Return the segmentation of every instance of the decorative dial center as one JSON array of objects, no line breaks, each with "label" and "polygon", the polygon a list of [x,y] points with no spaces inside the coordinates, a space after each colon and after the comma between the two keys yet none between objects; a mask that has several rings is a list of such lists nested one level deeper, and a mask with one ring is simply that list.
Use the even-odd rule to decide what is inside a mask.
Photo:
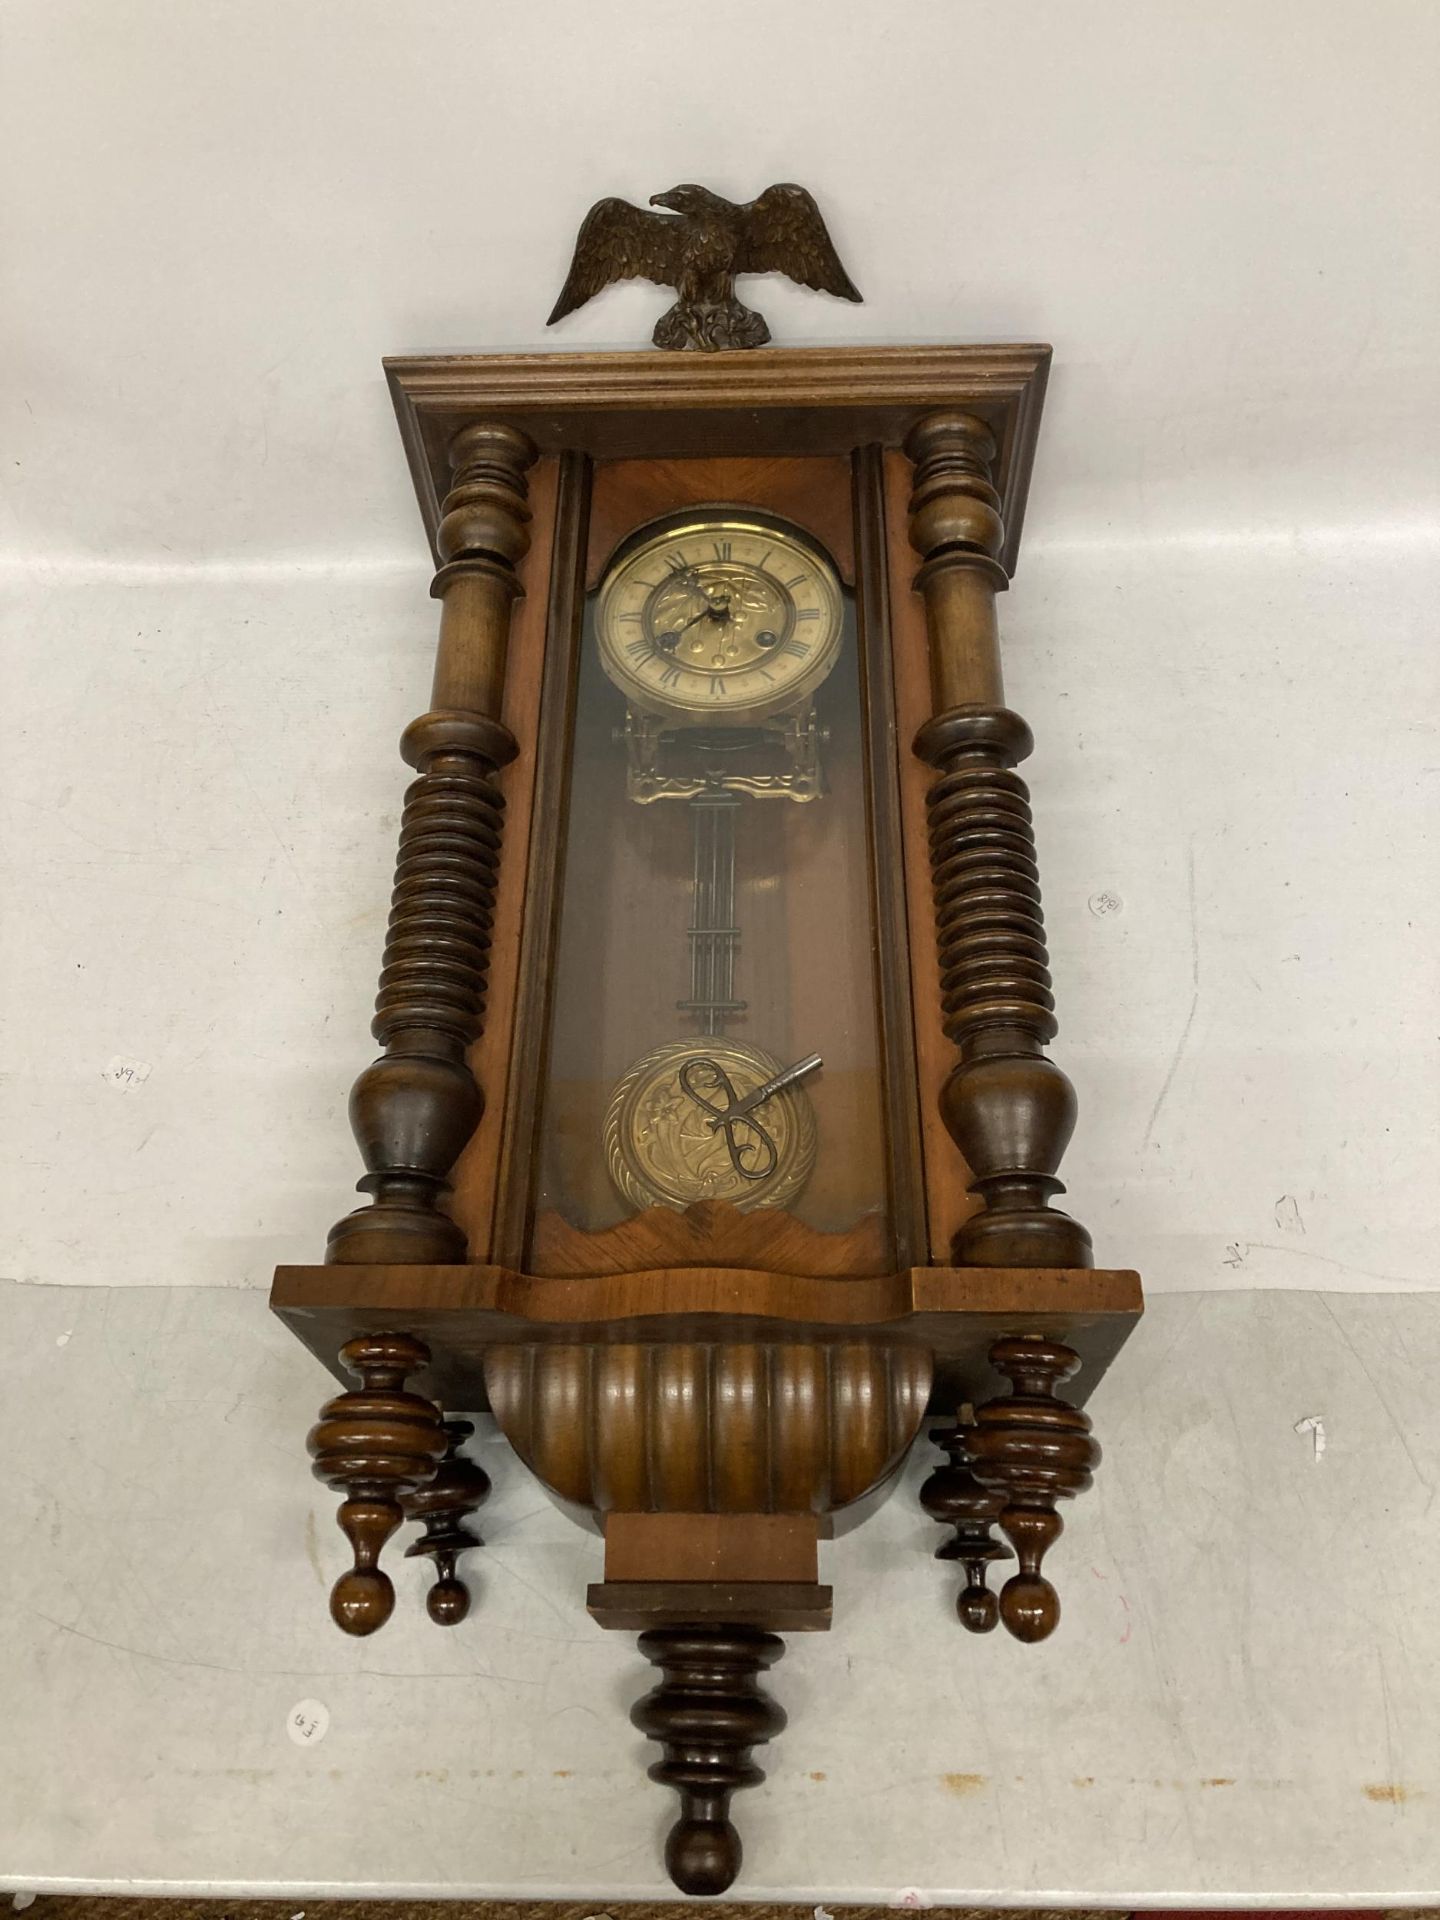
[{"label": "decorative dial center", "polygon": [[658,650],[683,665],[725,673],[746,673],[790,636],[795,626],[795,606],[786,587],[762,571],[719,561],[693,566],[661,583],[651,595],[644,614],[645,631]]}]

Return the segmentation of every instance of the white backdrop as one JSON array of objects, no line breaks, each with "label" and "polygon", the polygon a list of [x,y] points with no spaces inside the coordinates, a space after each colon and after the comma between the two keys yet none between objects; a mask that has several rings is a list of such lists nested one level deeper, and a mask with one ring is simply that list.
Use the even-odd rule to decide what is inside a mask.
[{"label": "white backdrop", "polygon": [[582,211],[603,192],[639,198],[691,177],[743,198],[775,179],[800,178],[816,192],[867,304],[857,308],[773,280],[754,287],[780,341],[1050,339],[1060,365],[1031,507],[1036,541],[1121,542],[1412,528],[1432,522],[1436,212],[1440,143],[1433,106],[1440,19],[1418,0],[1372,0],[1362,26],[1345,0],[1187,0],[1161,7],[914,0],[901,11],[868,0],[556,1],[522,8],[467,0],[209,0],[177,9],[156,0],[9,0],[3,73],[8,329],[5,434],[16,544],[50,562],[414,560],[414,510],[376,370],[382,352],[646,344],[661,295],[635,282],[545,335]]},{"label": "white backdrop", "polygon": [[752,284],[781,340],[1049,338],[1058,352],[1018,581],[1004,606],[1011,693],[1041,742],[1031,767],[1067,1063],[1084,1102],[1067,1176],[1103,1261],[1142,1264],[1150,1286],[1406,1287],[1435,1283],[1437,1068],[1436,730],[1437,117],[1432,110],[1440,18],[1421,4],[1340,5],[972,6],[559,4],[523,9],[404,0],[168,5],[11,4],[2,88],[8,270],[3,469],[11,617],[4,667],[15,736],[4,760],[10,1118],[4,1271],[27,1281],[263,1285],[276,1259],[313,1259],[356,1174],[341,1111],[366,1035],[402,774],[393,739],[424,700],[433,627],[424,546],[378,364],[383,351],[643,344],[663,296],[641,282],[608,292],[550,335],[542,327],[588,201],[698,176],[739,196],[796,176],[817,190],[867,304],[856,309],[776,280]]},{"label": "white backdrop", "polygon": [[[1419,0],[1038,4],[559,0],[524,8],[463,0],[5,0],[0,95],[4,363],[0,376],[3,908],[5,1395],[0,1397],[6,1619],[36,1662],[0,1785],[0,1877],[341,1882],[354,1805],[388,1806],[396,1757],[365,1718],[332,1787],[310,1784],[303,1863],[274,1819],[292,1783],[256,1760],[286,1703],[347,1673],[445,1676],[458,1660],[507,1766],[513,1685],[542,1671],[553,1712],[609,1714],[640,1676],[617,1635],[556,1663],[501,1606],[504,1673],[484,1668],[484,1611],[463,1655],[407,1626],[390,1655],[338,1645],[319,1615],[281,1644],[252,1610],[242,1632],[224,1543],[292,1568],[307,1499],[330,1572],[329,1497],[307,1489],[297,1445],[321,1382],[252,1301],[194,1290],[263,1288],[276,1261],[315,1259],[358,1171],[342,1110],[363,1060],[403,776],[394,741],[425,700],[434,630],[426,551],[378,363],[383,352],[643,345],[665,296],[639,283],[609,292],[550,335],[542,328],[587,204],[697,178],[739,198],[791,177],[814,189],[867,304],[852,308],[773,280],[746,284],[782,342],[1050,339],[1057,351],[1018,578],[1003,607],[1010,698],[1036,728],[1033,786],[1066,1064],[1083,1102],[1066,1176],[1103,1262],[1140,1265],[1152,1293],[1287,1289],[1267,1301],[1167,1301],[1095,1409],[1120,1439],[1064,1570],[1128,1568],[1146,1655],[1103,1725],[1077,1700],[1069,1727],[1135,1843],[1120,1860],[1064,1779],[1011,1753],[1002,1680],[959,1763],[906,1687],[967,1655],[934,1592],[898,1655],[870,1606],[921,1606],[926,1529],[891,1504],[874,1547],[845,1546],[855,1681],[906,1703],[935,1778],[1015,1777],[991,1812],[963,1809],[974,1864],[954,1854],[951,1803],[884,1799],[882,1858],[852,1844],[868,1771],[857,1749],[818,1798],[777,1742],[755,1888],[859,1890],[901,1875],[957,1893],[1407,1895],[1440,1889],[1440,1846],[1413,1798],[1440,1790],[1434,1721],[1395,1728],[1391,1701],[1422,1698],[1435,1664],[1431,1490],[1437,1131],[1437,357],[1440,14]],[[466,1843],[441,1861],[446,1887],[651,1885],[655,1804],[628,1749],[581,1776],[597,1810],[567,1862],[537,1861],[525,1836],[560,1817],[538,1788],[507,1787],[503,1823],[466,1787]],[[549,1594],[581,1644],[577,1573],[513,1487],[496,1520],[498,1581]],[[134,1776],[133,1743],[157,1740],[139,1671],[214,1730],[235,1824],[212,1820],[215,1784],[183,1742]],[[425,1879],[430,1813],[415,1811],[364,1869],[395,1887]],[[51,1728],[56,1689],[91,1723],[82,1806]],[[462,1767],[474,1717],[438,1715],[421,1766]],[[150,1439],[123,1472],[88,1433],[90,1415]],[[1300,1583],[1312,1594],[1292,1659],[1256,1619],[1285,1618]],[[1318,1673],[1342,1673],[1351,1719],[1316,1717]],[[1297,1290],[1411,1292],[1409,1301],[1326,1304]],[[1104,1610],[1092,1595],[1064,1631],[1075,1660]],[[1291,1428],[1316,1412],[1331,1418],[1323,1463]],[[1243,1820],[1222,1809],[1211,1774],[1249,1783]],[[1217,1575],[1198,1614],[1174,1611],[1202,1563]],[[640,1836],[618,1867],[612,1814]],[[824,1687],[824,1645],[792,1662]]]}]

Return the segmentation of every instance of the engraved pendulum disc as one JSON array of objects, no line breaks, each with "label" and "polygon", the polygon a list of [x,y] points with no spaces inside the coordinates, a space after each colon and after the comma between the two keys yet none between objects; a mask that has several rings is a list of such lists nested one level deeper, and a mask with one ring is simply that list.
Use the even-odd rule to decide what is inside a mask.
[{"label": "engraved pendulum disc", "polygon": [[[783,1205],[800,1191],[812,1170],[817,1149],[814,1112],[805,1090],[794,1083],[767,1099],[748,1120],[723,1121],[729,1099],[707,1062],[719,1068],[738,1102],[783,1070],[783,1063],[758,1048],[718,1036],[669,1042],[640,1057],[617,1082],[604,1121],[604,1146],[610,1175],[622,1197],[637,1207],[661,1205],[682,1209],[700,1200],[722,1200],[742,1210]],[[686,1088],[686,1078],[705,1098]]]}]

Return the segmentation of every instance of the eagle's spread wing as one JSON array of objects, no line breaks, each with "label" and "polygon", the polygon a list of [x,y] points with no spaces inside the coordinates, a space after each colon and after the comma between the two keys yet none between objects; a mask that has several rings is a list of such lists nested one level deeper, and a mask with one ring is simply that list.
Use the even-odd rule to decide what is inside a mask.
[{"label": "eagle's spread wing", "polygon": [[841,263],[817,205],[810,193],[796,184],[774,184],[742,209],[742,241],[735,267],[736,273],[782,272],[803,285],[855,302],[863,300]]},{"label": "eagle's spread wing", "polygon": [[678,235],[683,223],[679,219],[641,209],[619,197],[608,197],[594,204],[581,226],[567,279],[546,325],[555,323],[615,281],[638,276],[669,287],[675,284],[673,269],[678,268]]}]

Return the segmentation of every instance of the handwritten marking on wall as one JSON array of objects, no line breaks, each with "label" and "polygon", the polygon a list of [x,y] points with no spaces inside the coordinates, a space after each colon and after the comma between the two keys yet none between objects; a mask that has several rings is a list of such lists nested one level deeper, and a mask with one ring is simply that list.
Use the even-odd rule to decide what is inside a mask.
[{"label": "handwritten marking on wall", "polygon": [[102,1079],[115,1090],[123,1092],[133,1091],[147,1081],[152,1071],[151,1063],[144,1060],[116,1055],[110,1060],[102,1071]]},{"label": "handwritten marking on wall", "polygon": [[288,1737],[298,1747],[312,1747],[320,1743],[328,1733],[331,1718],[329,1709],[325,1704],[313,1699],[305,1699],[293,1706],[287,1715],[285,1724]]},{"label": "handwritten marking on wall", "polygon": [[1323,1420],[1320,1416],[1306,1416],[1294,1423],[1294,1431],[1301,1435],[1309,1434],[1312,1439],[1312,1460],[1318,1465],[1323,1458],[1328,1443]]},{"label": "handwritten marking on wall", "polygon": [[1306,1229],[1297,1200],[1294,1195],[1284,1194],[1275,1202],[1274,1215],[1276,1225],[1281,1231],[1304,1235]]}]

